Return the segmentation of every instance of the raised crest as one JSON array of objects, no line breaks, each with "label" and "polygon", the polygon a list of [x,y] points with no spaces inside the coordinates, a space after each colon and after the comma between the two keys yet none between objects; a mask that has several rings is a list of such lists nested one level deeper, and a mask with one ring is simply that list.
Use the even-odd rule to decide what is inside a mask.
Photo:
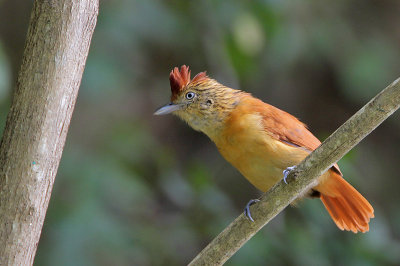
[{"label": "raised crest", "polygon": [[184,65],[182,65],[180,69],[176,66],[170,73],[170,78],[169,76],[172,95],[171,96],[171,100],[174,100],[180,92],[184,90],[187,85],[191,82],[195,83],[199,82],[205,78],[207,77],[205,72],[201,72],[194,77],[193,80],[190,79],[191,73],[188,66]]}]

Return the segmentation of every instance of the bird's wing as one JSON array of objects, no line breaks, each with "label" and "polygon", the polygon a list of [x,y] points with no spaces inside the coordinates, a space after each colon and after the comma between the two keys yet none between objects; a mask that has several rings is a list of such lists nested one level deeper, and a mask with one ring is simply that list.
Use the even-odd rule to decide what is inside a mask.
[{"label": "bird's wing", "polygon": [[[256,111],[262,116],[263,120],[262,122],[264,128],[271,136],[284,143],[293,146],[304,149],[310,152],[316,149],[321,143],[307,128],[305,124],[304,124],[295,117],[275,107],[265,103],[258,99],[252,104]],[[337,172],[341,174],[340,170],[337,164],[334,164],[332,168]]]},{"label": "bird's wing", "polygon": [[272,106],[270,108],[261,114],[263,118],[263,125],[266,131],[268,131],[272,136],[281,141],[287,144],[304,148],[310,151],[314,150],[322,143],[307,129],[306,125],[301,122],[293,116],[287,113]]}]

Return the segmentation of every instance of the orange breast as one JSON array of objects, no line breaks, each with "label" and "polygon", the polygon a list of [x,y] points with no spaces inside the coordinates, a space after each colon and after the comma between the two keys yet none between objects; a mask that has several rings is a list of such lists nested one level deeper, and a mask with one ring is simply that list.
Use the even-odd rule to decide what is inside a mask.
[{"label": "orange breast", "polygon": [[273,138],[264,128],[262,124],[262,117],[257,113],[243,113],[238,107],[238,110],[234,110],[229,118],[223,131],[218,138],[214,140],[220,152],[224,158],[240,171],[243,176],[251,183],[260,190],[265,192],[283,177],[282,171],[288,167],[297,164],[308,155],[307,151],[285,144]]}]

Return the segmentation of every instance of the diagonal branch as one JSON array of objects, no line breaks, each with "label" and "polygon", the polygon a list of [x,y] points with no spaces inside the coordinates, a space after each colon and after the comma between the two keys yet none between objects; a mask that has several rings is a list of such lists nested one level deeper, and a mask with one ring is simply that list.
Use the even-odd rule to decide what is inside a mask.
[{"label": "diagonal branch", "polygon": [[317,179],[319,177],[386,119],[400,107],[400,78],[398,78],[369,102],[325,140],[321,145],[298,165],[295,170],[288,175],[291,180],[296,174],[296,181],[286,184],[282,181],[276,184],[275,186],[262,196],[261,201],[251,207],[253,217],[256,222],[250,222],[243,214],[238,217],[226,228],[206,247],[194,258],[190,265],[220,265],[224,263],[257,232],[270,221],[300,195],[302,195],[307,191],[314,186]]}]

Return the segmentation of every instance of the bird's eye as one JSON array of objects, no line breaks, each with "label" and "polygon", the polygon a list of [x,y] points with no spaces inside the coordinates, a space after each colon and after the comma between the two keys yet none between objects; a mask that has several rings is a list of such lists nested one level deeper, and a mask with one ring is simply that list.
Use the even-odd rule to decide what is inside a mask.
[{"label": "bird's eye", "polygon": [[195,93],[193,92],[188,92],[188,94],[187,92],[185,96],[186,98],[186,99],[190,100],[194,98],[195,97]]}]

